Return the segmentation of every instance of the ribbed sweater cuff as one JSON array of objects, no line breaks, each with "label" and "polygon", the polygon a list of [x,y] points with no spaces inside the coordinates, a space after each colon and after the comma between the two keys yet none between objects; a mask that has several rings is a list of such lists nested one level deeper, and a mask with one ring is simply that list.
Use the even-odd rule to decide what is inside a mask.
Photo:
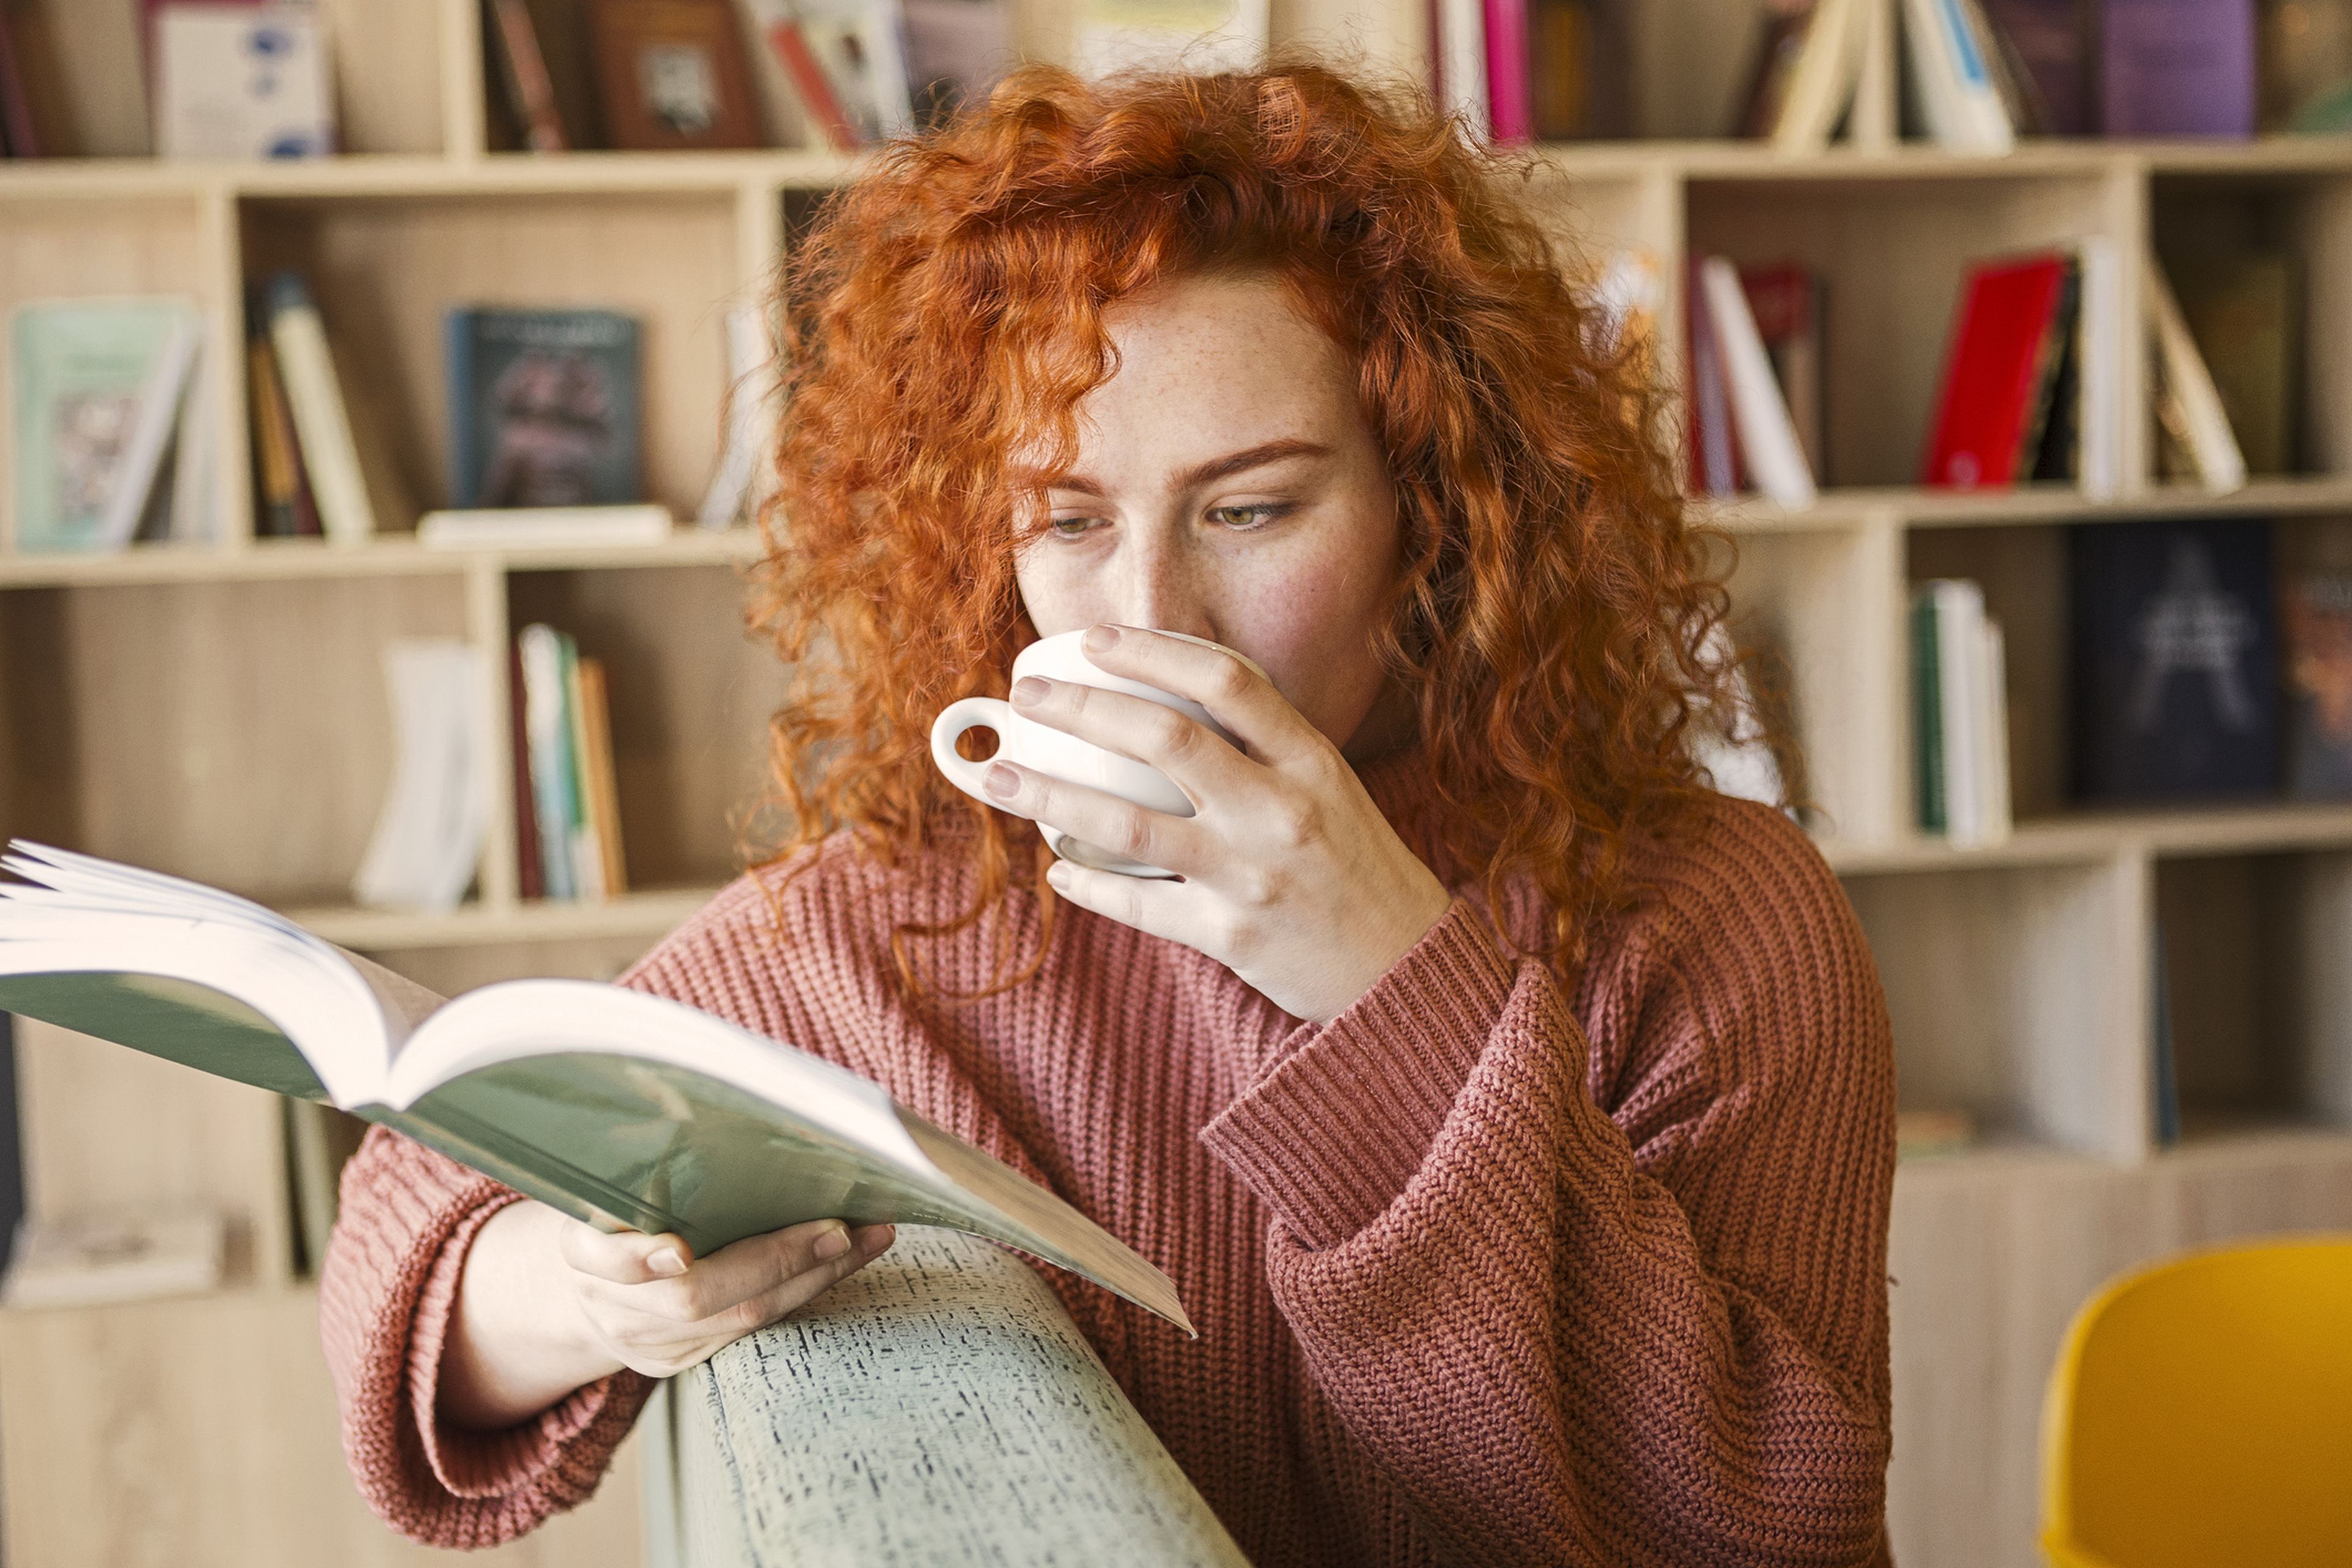
[{"label": "ribbed sweater cuff", "polygon": [[[454,1496],[469,1499],[501,1498],[543,1479],[567,1456],[565,1448],[598,1422],[612,1402],[620,1373],[584,1385],[538,1415],[499,1431],[481,1432],[442,1420],[437,1410],[438,1374],[470,1245],[491,1216],[521,1194],[502,1191],[497,1198],[470,1211],[444,1243],[417,1296],[409,1347],[411,1413],[434,1476]],[[604,1453],[592,1458],[594,1471],[602,1471]]]},{"label": "ribbed sweater cuff", "polygon": [[1514,966],[1481,918],[1458,898],[1437,924],[1359,1000],[1328,1025],[1306,1026],[1283,1044],[1268,1068],[1200,1133],[1206,1146],[1264,1200],[1303,1243],[1317,1249],[1339,1245],[1391,1206],[1420,1168],[1503,1011],[1514,981]]}]

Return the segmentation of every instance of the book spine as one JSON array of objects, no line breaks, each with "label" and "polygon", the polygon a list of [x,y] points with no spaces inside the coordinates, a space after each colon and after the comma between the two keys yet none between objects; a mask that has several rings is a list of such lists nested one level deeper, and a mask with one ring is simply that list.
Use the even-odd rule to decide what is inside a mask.
[{"label": "book spine", "polygon": [[1978,794],[1980,810],[1979,843],[1998,843],[2009,837],[2012,824],[2007,718],[2005,636],[2000,624],[1988,616],[1982,618],[1976,643],[1976,665],[1971,673],[1976,700],[1977,752],[1981,765]]},{"label": "book spine", "polygon": [[764,30],[765,40],[798,94],[805,117],[817,125],[829,146],[836,152],[853,151],[860,142],[860,137],[796,22],[786,13],[769,22]]},{"label": "book spine", "polygon": [[511,789],[516,822],[518,895],[524,900],[536,900],[547,896],[531,763],[531,749],[527,708],[527,686],[520,640],[511,640],[508,649],[509,742],[511,749]]},{"label": "book spine", "polygon": [[361,469],[352,432],[321,318],[299,278],[281,273],[270,285],[269,330],[288,393],[288,401],[310,479],[323,532],[336,543],[361,543],[376,532],[372,501]]},{"label": "book spine", "polygon": [[1915,591],[1910,615],[1916,804],[1917,826],[1922,833],[1943,834],[1948,829],[1944,754],[1937,601],[1931,586]]},{"label": "book spine", "polygon": [[220,448],[217,427],[216,346],[208,329],[200,329],[200,339],[178,419],[178,434],[174,446],[168,536],[174,541],[195,542],[219,542],[218,466]]},{"label": "book spine", "polygon": [[562,763],[565,795],[566,847],[577,897],[597,901],[607,896],[603,879],[603,860],[586,790],[586,735],[576,641],[568,634],[559,633],[561,696],[562,710]]},{"label": "book spine", "polygon": [[5,5],[0,5],[0,141],[8,158],[31,159],[42,156],[41,143],[30,110],[30,104],[25,90],[24,80]]},{"label": "book spine", "polygon": [[519,123],[523,127],[526,144],[533,153],[566,152],[569,144],[559,113],[553,88],[526,0],[489,0],[501,67],[501,77]]},{"label": "book spine", "polygon": [[100,549],[121,549],[131,544],[152,497],[184,395],[188,375],[201,340],[200,321],[193,315],[178,322],[158,351],[140,392],[130,437],[115,466],[95,537]]},{"label": "book spine", "polygon": [[2257,98],[2256,20],[2253,0],[2105,0],[2102,11],[2102,129],[2112,137],[2197,136],[2244,138],[2255,132]]},{"label": "book spine", "polygon": [[476,405],[475,343],[476,311],[460,308],[449,310],[444,317],[445,402],[448,451],[450,507],[463,509],[480,506],[484,460],[480,412]]},{"label": "book spine", "polygon": [[577,664],[584,742],[583,748],[583,778],[601,863],[602,882],[605,897],[619,897],[628,889],[618,804],[616,772],[612,740],[608,685],[604,665],[595,658],[581,658]]},{"label": "book spine", "polygon": [[1485,26],[1485,50],[1492,139],[1497,142],[1523,143],[1533,140],[1533,121],[1529,76],[1531,61],[1528,23],[1528,0],[1482,0],[1482,16]]},{"label": "book spine", "polygon": [[518,639],[525,679],[526,721],[529,734],[530,773],[536,805],[536,822],[545,896],[557,900],[576,898],[570,847],[571,827],[567,805],[568,771],[562,651],[557,633],[544,625],[526,626]]},{"label": "book spine", "polygon": [[1813,505],[1817,491],[1737,271],[1727,259],[1710,257],[1701,264],[1713,339],[1720,351],[1741,453],[1763,491],[1777,504],[1794,510]]},{"label": "book spine", "polygon": [[247,371],[256,474],[256,496],[261,510],[257,521],[257,532],[265,537],[292,537],[298,533],[297,500],[300,486],[290,422],[285,411],[273,351],[257,319],[257,329],[247,343]]},{"label": "book spine", "polygon": [[1441,106],[1448,113],[1458,117],[1465,132],[1475,142],[1487,140],[1491,133],[1486,66],[1486,52],[1481,0],[1438,0],[1443,26],[1438,41],[1443,53],[1442,74],[1447,94]]},{"label": "book spine", "polygon": [[1947,579],[1932,585],[1937,600],[1938,704],[1945,767],[1947,832],[1955,844],[1973,845],[1983,842],[1987,828],[1980,786],[1985,768],[1979,751],[1981,711],[1975,681],[1981,663],[1982,600],[1976,584]]}]

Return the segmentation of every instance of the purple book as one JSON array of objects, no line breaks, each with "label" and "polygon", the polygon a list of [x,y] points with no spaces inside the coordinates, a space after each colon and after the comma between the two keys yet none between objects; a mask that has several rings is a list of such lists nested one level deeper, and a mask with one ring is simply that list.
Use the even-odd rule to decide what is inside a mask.
[{"label": "purple book", "polygon": [[2044,117],[2042,132],[2050,135],[2074,136],[2088,134],[2095,129],[2090,75],[2093,0],[1983,0],[1986,12],[2030,77]]},{"label": "purple book", "polygon": [[2102,127],[2109,136],[2175,136],[2251,137],[2256,125],[2256,27],[2254,0],[2105,0]]}]

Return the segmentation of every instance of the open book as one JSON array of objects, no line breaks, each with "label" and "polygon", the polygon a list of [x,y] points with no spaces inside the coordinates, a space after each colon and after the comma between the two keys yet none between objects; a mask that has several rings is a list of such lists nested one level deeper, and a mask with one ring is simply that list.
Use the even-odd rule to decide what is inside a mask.
[{"label": "open book", "polygon": [[247,900],[194,882],[16,840],[0,866],[24,880],[0,883],[0,1007],[291,1097],[327,1101],[399,1131],[561,1211],[604,1228],[677,1233],[701,1256],[741,1237],[817,1218],[942,1226],[975,1233],[1069,1269],[1193,1332],[1170,1279],[1126,1246],[1016,1171],[896,1105],[879,1087],[841,1068],[677,1003],[613,985],[551,978],[499,982],[450,1002]]}]

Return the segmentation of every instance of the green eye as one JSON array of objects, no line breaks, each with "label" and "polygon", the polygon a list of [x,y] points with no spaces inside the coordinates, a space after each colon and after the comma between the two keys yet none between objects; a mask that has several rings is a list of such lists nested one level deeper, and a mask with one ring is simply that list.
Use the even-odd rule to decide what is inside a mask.
[{"label": "green eye", "polygon": [[1244,530],[1262,526],[1290,510],[1289,505],[1278,503],[1250,503],[1213,508],[1207,514],[1211,521],[1223,527]]},{"label": "green eye", "polygon": [[1089,531],[1098,520],[1089,517],[1053,518],[1048,526],[1058,538],[1077,538]]}]

